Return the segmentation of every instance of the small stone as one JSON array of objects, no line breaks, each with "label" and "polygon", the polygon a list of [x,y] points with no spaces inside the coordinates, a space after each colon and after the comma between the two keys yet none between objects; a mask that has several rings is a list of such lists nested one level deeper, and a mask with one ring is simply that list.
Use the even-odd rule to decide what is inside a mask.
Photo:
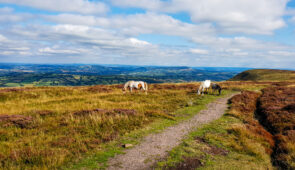
[{"label": "small stone", "polygon": [[132,144],[124,144],[123,147],[125,148],[129,148],[133,146]]}]

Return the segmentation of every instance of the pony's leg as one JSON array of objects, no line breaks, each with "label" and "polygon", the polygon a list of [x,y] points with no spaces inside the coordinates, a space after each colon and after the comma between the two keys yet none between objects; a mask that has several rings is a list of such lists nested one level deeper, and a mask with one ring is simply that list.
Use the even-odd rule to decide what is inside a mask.
[{"label": "pony's leg", "polygon": [[202,95],[204,90],[204,86],[201,82],[201,84],[198,90],[198,94],[201,95]]},{"label": "pony's leg", "polygon": [[144,86],[145,94],[147,95],[148,90],[148,86],[146,82],[144,82]]}]

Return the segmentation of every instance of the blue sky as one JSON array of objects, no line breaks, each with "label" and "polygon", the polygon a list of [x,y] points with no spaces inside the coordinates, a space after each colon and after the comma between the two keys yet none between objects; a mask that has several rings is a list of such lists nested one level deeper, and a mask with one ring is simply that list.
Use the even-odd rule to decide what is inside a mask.
[{"label": "blue sky", "polygon": [[295,68],[295,0],[229,0],[225,1],[217,0],[96,0],[89,1],[85,0],[52,0],[48,1],[34,0],[0,0],[0,62],[51,63],[75,63],[145,65],[178,65],[212,67],[245,67],[268,68]]}]

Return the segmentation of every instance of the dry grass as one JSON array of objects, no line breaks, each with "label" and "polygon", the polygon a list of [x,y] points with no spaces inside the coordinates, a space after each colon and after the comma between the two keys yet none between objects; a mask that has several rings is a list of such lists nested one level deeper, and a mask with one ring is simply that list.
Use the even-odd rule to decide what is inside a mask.
[{"label": "dry grass", "polygon": [[[234,134],[238,142],[232,143],[232,147],[238,151],[256,155],[262,159],[264,158],[266,153],[270,155],[272,152],[272,148],[274,147],[274,143],[273,136],[266,130],[264,128],[255,117],[256,106],[257,100],[260,95],[258,92],[244,91],[240,94],[235,96],[230,100],[231,104],[231,108],[228,115],[232,116],[242,121],[244,124],[234,124],[227,129],[229,133]],[[265,149],[263,150],[259,149],[261,145]]]},{"label": "dry grass", "polygon": [[[121,90],[123,85],[79,87],[38,87],[16,88],[0,88],[0,167],[3,169],[19,169],[23,168],[36,169],[47,169],[58,168],[66,163],[80,158],[86,153],[94,152],[100,150],[101,144],[117,139],[120,136],[143,127],[156,120],[161,119],[173,119],[178,116],[173,112],[180,108],[192,105],[193,98],[196,98],[196,91],[199,87],[199,83],[185,83],[181,84],[157,84],[149,86],[149,94],[146,95],[142,92],[138,91],[132,94],[128,93],[124,95]],[[259,89],[268,86],[274,82],[221,82],[220,85],[225,89],[233,90],[250,89]],[[247,118],[242,118],[251,123],[244,127],[231,127],[233,133],[240,133],[237,129],[262,133],[256,129]],[[263,141],[262,136],[256,135],[250,137]],[[266,148],[268,142],[266,141],[263,148]]]},{"label": "dry grass", "polygon": [[132,94],[128,93],[124,95],[121,90],[122,85],[79,87],[41,87],[19,88],[0,88],[0,169],[19,169],[23,168],[38,169],[46,168],[50,169],[59,167],[74,159],[79,158],[86,153],[93,152],[100,149],[100,144],[111,141],[135,129],[141,128],[158,119],[173,119],[176,115],[172,113],[180,108],[188,106],[192,99],[196,97],[197,82],[188,84],[173,84],[151,85],[148,96],[139,90]]}]

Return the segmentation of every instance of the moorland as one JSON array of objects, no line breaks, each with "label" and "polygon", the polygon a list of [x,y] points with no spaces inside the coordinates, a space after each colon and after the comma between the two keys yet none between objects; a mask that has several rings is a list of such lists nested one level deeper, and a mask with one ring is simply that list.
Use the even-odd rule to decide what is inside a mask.
[{"label": "moorland", "polygon": [[222,168],[238,168],[243,169],[252,168],[256,169],[295,168],[294,135],[294,107],[295,103],[294,94],[295,81],[291,80],[285,81],[230,81],[218,82],[224,89],[221,96],[210,94],[202,96],[196,96],[196,90],[199,86],[199,82],[181,83],[150,84],[148,95],[140,91],[123,94],[121,90],[122,84],[113,85],[44,87],[28,87],[0,88],[0,169],[96,169],[105,168],[109,158],[124,151],[122,145],[127,143],[135,145],[139,143],[146,134],[157,133],[168,127],[188,119],[206,107],[206,104],[226,95],[236,92],[242,92],[230,100],[229,109],[223,117],[193,132],[178,146],[169,152],[169,156],[164,160],[159,160],[156,169],[173,169],[185,166],[207,169]]}]

